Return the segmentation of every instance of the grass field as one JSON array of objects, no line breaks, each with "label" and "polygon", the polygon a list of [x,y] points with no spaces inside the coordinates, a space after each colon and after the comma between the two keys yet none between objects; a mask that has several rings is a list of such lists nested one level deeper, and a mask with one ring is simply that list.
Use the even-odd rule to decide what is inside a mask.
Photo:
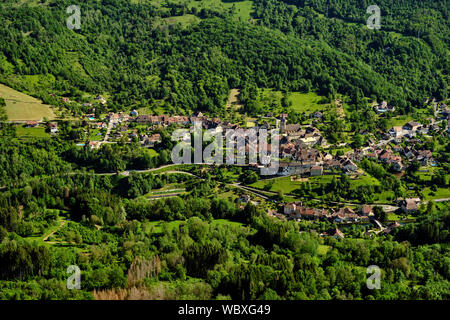
[{"label": "grass field", "polygon": [[351,188],[357,188],[358,186],[369,185],[380,185],[380,182],[375,178],[366,173],[366,175],[365,176],[361,176],[357,179],[351,179],[350,182]]},{"label": "grass field", "polygon": [[337,156],[336,155],[338,151],[342,151],[344,154],[352,150],[354,150],[350,147],[343,147],[341,148],[336,148],[331,150],[330,152],[333,156]]},{"label": "grass field", "polygon": [[[183,223],[186,221],[179,220],[168,222],[160,220],[158,221],[153,221],[146,223],[146,232],[151,233],[159,233],[159,234],[163,233],[163,226],[166,225],[167,229],[170,230],[174,229],[179,227],[181,223]],[[216,219],[211,222],[212,225],[229,225],[234,227],[238,227],[243,226],[243,223],[231,221],[227,219]]]},{"label": "grass field", "polygon": [[400,221],[406,219],[413,220],[417,218],[411,215],[398,215],[394,213],[390,213],[388,214],[387,215],[387,220],[390,221]]},{"label": "grass field", "polygon": [[180,193],[185,192],[185,184],[183,183],[171,183],[163,186],[162,188],[158,189],[154,189],[149,192],[142,197],[145,197],[154,196],[159,195],[173,193]]},{"label": "grass field", "polygon": [[[268,184],[272,184],[272,185],[269,191],[276,192],[281,191],[285,194],[291,193],[295,190],[300,188],[302,184],[306,183],[306,181],[310,182],[311,186],[313,188],[330,183],[332,181],[333,175],[324,175],[322,176],[310,177],[301,181],[292,181],[290,176],[284,177],[265,180],[260,180],[250,185],[250,186],[255,188],[262,189]],[[379,181],[370,175],[366,174],[366,176],[362,176],[357,179],[350,179],[350,188],[353,189],[359,186],[364,185],[379,185]],[[339,176],[336,176],[336,179],[339,179]]]},{"label": "grass field", "polygon": [[186,170],[186,165],[182,164],[177,164],[175,165],[170,165],[167,167],[163,167],[165,168],[158,169],[151,171],[151,173],[156,174],[165,173],[163,172],[170,171],[174,171],[178,170],[183,171],[185,168]]},{"label": "grass field", "polygon": [[[437,173],[435,172],[441,169],[438,167],[427,166],[425,167],[420,167],[417,173],[416,173],[418,177],[420,180],[425,182],[428,181],[428,182],[432,180],[433,176]],[[448,182],[450,178],[450,174],[446,174],[446,178]],[[426,172],[420,172],[422,171],[428,171]]]},{"label": "grass field", "polygon": [[393,118],[387,120],[388,128],[391,128],[395,126],[402,126],[408,122],[413,120],[414,119],[410,116],[406,115],[401,115],[403,116],[400,116]]},{"label": "grass field", "polygon": [[[223,2],[220,0],[204,0],[200,1],[188,0],[152,0],[148,2],[150,2],[155,6],[163,10],[169,10],[166,4],[182,4],[186,5],[188,9],[196,8],[199,13],[201,9],[207,9],[212,10],[223,13],[228,12],[233,8],[235,8],[234,15],[235,19],[240,19],[244,21],[248,21],[251,17],[253,2],[249,0],[232,2]],[[190,18],[181,18],[181,23],[192,22],[196,22]],[[143,3],[149,0],[131,0],[131,2],[136,3]],[[174,18],[173,16],[168,19]]]},{"label": "grass field", "polygon": [[8,119],[13,121],[20,120],[36,120],[41,121],[45,117],[50,120],[56,119],[56,116],[52,109],[49,105],[42,104],[40,100],[15,90],[0,83],[0,97],[4,98],[6,103],[6,110],[8,117]]},{"label": "grass field", "polygon": [[167,110],[166,110],[161,106],[162,100],[158,100],[150,107],[146,107],[138,108],[137,111],[138,111],[140,115],[148,114],[157,115],[162,115],[167,113]]},{"label": "grass field", "polygon": [[251,17],[253,2],[248,0],[235,2],[223,2],[220,0],[204,0],[200,1],[184,0],[173,0],[169,2],[182,3],[187,3],[188,8],[196,7],[199,12],[202,8],[209,9],[213,9],[219,12],[224,12],[230,10],[233,6],[235,9],[234,16],[239,19],[244,21],[248,21]]},{"label": "grass field", "polygon": [[[291,109],[297,112],[305,112],[307,115],[316,111],[322,111],[331,108],[331,104],[324,104],[318,103],[326,97],[320,96],[313,92],[305,93],[295,92],[291,92],[288,97],[289,102],[292,103]],[[260,100],[263,106],[267,106],[268,108],[273,109],[271,107],[275,105],[281,106],[281,100],[283,96],[282,91],[276,91],[272,89],[265,88],[260,90]],[[281,109],[276,108],[270,111],[277,113],[281,112]]]},{"label": "grass field", "polygon": [[92,141],[99,141],[103,140],[104,136],[103,135],[99,135],[100,132],[101,134],[101,130],[99,129],[92,129],[89,136],[89,140]]},{"label": "grass field", "polygon": [[61,229],[61,225],[63,221],[67,218],[66,215],[66,211],[55,209],[47,209],[45,210],[51,212],[55,212],[59,215],[58,216],[55,223],[51,225],[42,232],[44,233],[37,233],[27,237],[25,237],[25,239],[31,242],[37,241],[40,245],[52,246],[55,243],[51,242],[43,241],[44,238],[54,232],[60,229]]},{"label": "grass field", "polygon": [[384,191],[380,193],[378,193],[375,195],[375,199],[378,199],[374,202],[379,203],[391,203],[395,198],[395,193],[392,191]]},{"label": "grass field", "polygon": [[313,112],[325,110],[327,108],[329,108],[330,104],[318,104],[324,97],[322,97],[313,92],[305,93],[294,92],[290,94],[289,99],[292,103],[292,109],[297,112],[304,112],[308,114]]},{"label": "grass field", "polygon": [[437,191],[433,192],[429,187],[425,187],[427,188],[422,189],[422,193],[424,196],[424,200],[440,199],[449,198],[450,198],[450,189],[448,188],[437,188]]},{"label": "grass field", "polygon": [[175,221],[168,222],[164,221],[152,221],[146,224],[147,229],[146,232],[157,233],[162,233],[163,231],[163,225],[166,225],[169,231],[175,228],[178,228],[181,223],[185,221],[177,220]]},{"label": "grass field", "polygon": [[164,19],[169,25],[172,24],[180,24],[183,26],[191,25],[191,24],[199,22],[201,19],[194,15],[190,14],[186,14],[181,16],[176,16],[165,18]]},{"label": "grass field", "polygon": [[16,126],[16,133],[18,137],[35,138],[43,138],[50,137],[50,134],[45,132],[45,128],[43,127],[29,128],[25,128],[22,126]]},{"label": "grass field", "polygon": [[239,222],[231,221],[227,219],[216,219],[212,221],[212,225],[229,225],[235,227],[245,226],[244,225],[244,224]]}]

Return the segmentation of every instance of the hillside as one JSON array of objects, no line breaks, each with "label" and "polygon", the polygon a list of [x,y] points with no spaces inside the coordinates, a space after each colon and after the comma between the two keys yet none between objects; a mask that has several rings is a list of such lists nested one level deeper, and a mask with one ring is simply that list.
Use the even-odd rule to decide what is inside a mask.
[{"label": "hillside", "polygon": [[[298,6],[270,0],[255,0],[253,9],[249,10],[250,2],[245,2],[246,14],[252,16],[250,20],[238,18],[243,2],[222,3],[218,1],[137,1],[119,0],[113,4],[108,1],[86,1],[82,3],[81,30],[69,30],[62,22],[69,18],[65,11],[71,1],[46,1],[45,5],[25,4],[11,8],[5,3],[0,14],[0,33],[2,52],[0,59],[1,81],[18,90],[25,90],[42,99],[44,103],[61,105],[60,101],[48,95],[52,93],[82,102],[86,93],[93,95],[103,92],[110,95],[109,107],[116,110],[146,107],[160,101],[166,110],[180,113],[198,110],[219,112],[225,106],[230,89],[254,85],[263,88],[304,92],[315,91],[324,96],[343,94],[351,97],[362,96],[377,100],[389,100],[405,112],[414,107],[421,107],[425,99],[432,95],[442,101],[447,95],[448,38],[436,36],[436,24],[430,25],[420,20],[415,23],[424,30],[420,39],[410,35],[412,28],[394,25],[385,30],[369,30],[361,23],[364,19],[353,19],[351,24],[337,17],[348,15],[350,19],[357,14],[341,6],[331,17],[322,15],[320,1],[313,1],[308,5],[300,1]],[[430,15],[444,34],[448,34],[445,7],[433,6]],[[401,8],[389,14],[403,19]],[[26,81],[32,75],[38,78],[37,82]],[[84,108],[72,106],[73,111],[79,113]],[[420,6],[414,12],[420,12]]]},{"label": "hillside", "polygon": [[9,121],[25,121],[34,120],[41,121],[45,118],[52,120],[56,118],[56,116],[51,106],[43,104],[37,99],[17,91],[4,85],[0,84],[0,97],[4,99],[6,103],[6,110]]}]

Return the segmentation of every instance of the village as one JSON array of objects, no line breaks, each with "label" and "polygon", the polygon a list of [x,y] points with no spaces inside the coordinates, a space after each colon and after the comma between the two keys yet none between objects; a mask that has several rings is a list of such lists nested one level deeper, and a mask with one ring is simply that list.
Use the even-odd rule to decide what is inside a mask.
[{"label": "village", "polygon": [[[386,132],[380,132],[377,138],[372,134],[362,131],[359,135],[370,135],[365,144],[359,148],[354,148],[347,144],[339,145],[350,149],[343,154],[329,152],[330,145],[320,131],[312,124],[289,123],[288,114],[284,113],[274,116],[271,112],[261,117],[260,124],[254,125],[253,129],[279,130],[279,169],[276,175],[296,177],[297,179],[344,174],[355,179],[366,174],[357,164],[365,158],[370,159],[389,167],[394,172],[403,173],[411,163],[417,162],[422,166],[439,166],[430,150],[417,147],[421,142],[420,137],[425,137],[432,132],[450,136],[450,109],[444,103],[436,108],[435,116],[427,119],[427,125],[410,120],[402,126],[394,126]],[[98,149],[104,143],[128,142],[132,141],[140,143],[143,148],[153,148],[161,142],[160,128],[170,130],[181,127],[193,129],[194,123],[201,122],[203,129],[239,129],[240,125],[221,120],[217,117],[209,118],[199,111],[190,116],[178,115],[159,115],[141,114],[135,109],[129,113],[121,112],[110,112],[102,119],[97,119],[94,112],[84,115],[82,127],[94,132],[96,138],[88,141],[90,149]],[[361,205],[357,210],[347,206],[336,210],[310,208],[298,202],[281,204],[280,210],[269,211],[270,215],[283,219],[294,220],[325,220],[338,224],[363,224],[375,220],[373,206]],[[422,201],[418,198],[399,198],[391,202],[405,214],[412,214],[417,211]],[[374,110],[378,113],[392,112],[395,108],[389,106],[384,101],[374,106]],[[48,133],[58,135],[58,122],[50,122],[46,124]],[[385,227],[378,222],[381,230],[388,233],[400,224],[396,221]],[[25,124],[26,127],[36,127],[40,125],[37,121],[30,121]],[[322,112],[313,112],[312,117],[319,120],[322,116]],[[251,199],[247,194],[244,203]],[[340,236],[341,233],[338,229],[335,233]]]}]

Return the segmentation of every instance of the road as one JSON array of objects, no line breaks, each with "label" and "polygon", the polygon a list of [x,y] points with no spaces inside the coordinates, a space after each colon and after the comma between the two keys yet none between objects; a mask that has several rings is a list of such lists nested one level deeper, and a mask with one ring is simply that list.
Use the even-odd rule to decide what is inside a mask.
[{"label": "road", "polygon": [[[231,186],[244,190],[253,194],[257,196],[266,200],[271,200],[271,199],[263,194],[259,191],[255,191],[258,189],[249,188],[245,186],[243,186],[239,183],[234,183],[236,184],[227,184],[225,185]],[[273,200],[276,202],[278,201]]]},{"label": "road", "polygon": [[101,144],[106,143],[108,142],[109,136],[111,131],[113,127],[113,122],[109,122],[108,124],[107,131],[103,140],[104,141],[100,141],[98,145],[99,145],[100,148]]}]

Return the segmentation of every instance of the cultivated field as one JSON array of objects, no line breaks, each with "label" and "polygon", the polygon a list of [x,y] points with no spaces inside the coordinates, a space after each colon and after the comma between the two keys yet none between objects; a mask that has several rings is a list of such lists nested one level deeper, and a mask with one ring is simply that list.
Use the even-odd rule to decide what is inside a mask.
[{"label": "cultivated field", "polygon": [[6,103],[6,109],[8,117],[8,120],[15,121],[19,121],[34,120],[41,121],[45,117],[50,120],[56,119],[56,116],[51,107],[51,106],[43,104],[40,100],[15,90],[0,83],[0,97],[4,98]]}]

